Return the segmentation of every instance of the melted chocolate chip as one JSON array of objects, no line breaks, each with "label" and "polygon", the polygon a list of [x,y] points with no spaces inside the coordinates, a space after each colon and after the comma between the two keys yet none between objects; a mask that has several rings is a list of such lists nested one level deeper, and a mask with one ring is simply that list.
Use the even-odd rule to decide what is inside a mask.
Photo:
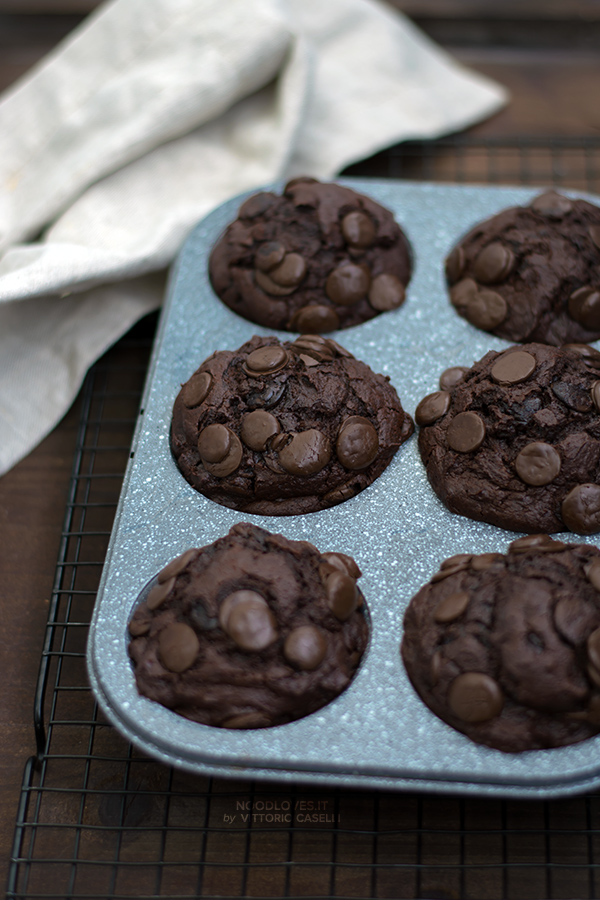
[{"label": "melted chocolate chip", "polygon": [[534,372],[537,364],[534,356],[528,352],[519,350],[517,351],[512,351],[502,355],[495,363],[491,370],[491,377],[498,383],[516,384],[527,380]]},{"label": "melted chocolate chip", "polygon": [[600,412],[600,380],[593,383],[590,393],[593,405],[597,412]]},{"label": "melted chocolate chip", "polygon": [[198,552],[195,548],[190,548],[172,560],[158,573],[157,578],[158,582],[162,583],[181,573],[186,568],[190,561],[196,557]]},{"label": "melted chocolate chip", "polygon": [[498,283],[506,279],[515,266],[515,256],[510,248],[501,242],[494,242],[485,247],[478,255],[473,264],[473,272],[477,281],[486,284]]},{"label": "melted chocolate chip", "polygon": [[339,328],[340,324],[340,320],[336,311],[331,307],[323,305],[316,304],[303,307],[295,314],[290,323],[290,326],[299,331],[306,331],[319,333],[333,331]]},{"label": "melted chocolate chip", "polygon": [[403,304],[406,295],[404,286],[400,279],[393,275],[384,273],[379,275],[374,278],[371,284],[368,295],[368,299],[371,306],[378,311],[387,311],[398,308]]},{"label": "melted chocolate chip", "polygon": [[466,374],[469,370],[468,367],[456,366],[447,369],[442,372],[439,381],[439,386],[442,391],[449,391],[456,385],[463,381]]},{"label": "melted chocolate chip", "polygon": [[359,578],[361,574],[360,569],[355,560],[346,554],[337,552],[328,552],[321,555],[325,563],[342,572],[349,575],[355,579]]},{"label": "melted chocolate chip", "polygon": [[477,555],[471,558],[470,567],[473,571],[485,571],[500,563],[504,563],[504,558],[502,554],[490,552]]},{"label": "melted chocolate chip", "polygon": [[286,252],[284,245],[279,242],[273,241],[269,241],[260,245],[255,254],[255,263],[257,268],[264,272],[268,272],[278,266],[283,260]]},{"label": "melted chocolate chip", "polygon": [[261,192],[250,197],[240,206],[238,214],[239,218],[254,218],[265,212],[273,203],[277,199],[274,194],[267,192]]},{"label": "melted chocolate chip", "polygon": [[341,572],[335,571],[328,578],[326,584],[326,590],[328,597],[328,604],[329,608],[335,617],[340,621],[346,621],[352,614],[359,605],[359,593],[354,578]]},{"label": "melted chocolate chip", "polygon": [[592,286],[584,286],[575,291],[569,298],[568,305],[568,310],[571,317],[584,327],[592,331],[598,331],[600,328],[600,288]]},{"label": "melted chocolate chip", "polygon": [[551,386],[551,390],[558,399],[571,409],[582,413],[591,411],[592,406],[592,399],[589,392],[576,385],[566,382],[554,382]]},{"label": "melted chocolate chip", "polygon": [[252,375],[264,375],[273,374],[286,366],[289,361],[289,354],[285,348],[281,346],[267,346],[255,350],[249,354],[245,362],[245,369]]},{"label": "melted chocolate chip", "polygon": [[341,227],[342,233],[347,243],[353,247],[360,248],[365,248],[369,247],[374,243],[376,235],[375,227],[371,218],[365,213],[358,211],[353,211],[344,216],[341,223]]},{"label": "melted chocolate chip", "polygon": [[346,263],[339,266],[330,273],[326,282],[325,291],[330,300],[339,305],[353,305],[365,298],[369,290],[371,280],[367,268],[351,263]]},{"label": "melted chocolate chip", "polygon": [[515,468],[521,480],[527,484],[534,486],[539,486],[549,484],[557,477],[561,467],[561,459],[557,450],[549,444],[542,442],[533,442],[522,448],[515,461]]},{"label": "melted chocolate chip", "polygon": [[367,418],[359,416],[352,416],[343,421],[336,442],[336,455],[341,464],[346,468],[352,470],[361,470],[371,464],[376,457],[379,449],[379,441],[377,431]]},{"label": "melted chocolate chip", "polygon": [[448,428],[447,435],[448,445],[457,452],[465,453],[477,450],[483,442],[486,432],[485,424],[478,414],[468,411],[459,414],[452,420]]},{"label": "melted chocolate chip", "polygon": [[572,210],[573,206],[572,201],[568,198],[552,190],[550,190],[540,195],[533,200],[530,207],[540,214],[552,219],[559,219]]},{"label": "melted chocolate chip", "polygon": [[578,485],[570,491],[564,499],[561,506],[561,516],[568,529],[578,534],[590,534],[600,531],[600,486],[592,483]]},{"label": "melted chocolate chip", "polygon": [[311,671],[317,668],[323,660],[327,651],[327,640],[322,630],[311,624],[294,628],[288,635],[284,643],[283,652],[288,661],[301,670]]},{"label": "melted chocolate chip", "polygon": [[277,405],[281,400],[286,390],[286,382],[275,382],[269,383],[260,391],[251,391],[246,398],[246,404],[249,409],[269,409]]},{"label": "melted chocolate chip", "polygon": [[264,598],[258,593],[248,590],[241,590],[228,595],[223,601],[219,610],[219,622],[224,631],[233,639],[237,646],[244,650],[251,651],[259,651],[265,649],[277,639],[277,635],[275,619]]},{"label": "melted chocolate chip", "polygon": [[465,268],[466,259],[464,251],[461,246],[456,246],[450,253],[445,262],[445,272],[448,283],[452,285],[460,278]]},{"label": "melted chocolate chip", "polygon": [[193,408],[199,405],[207,396],[212,385],[212,376],[207,372],[199,372],[192,376],[184,386],[182,392],[182,401],[187,408]]},{"label": "melted chocolate chip", "polygon": [[501,689],[495,680],[486,674],[477,672],[467,672],[456,677],[450,686],[448,697],[449,706],[453,713],[464,722],[474,723],[487,721],[499,715],[504,705],[504,699]]},{"label": "melted chocolate chip", "polygon": [[415,421],[420,426],[426,426],[432,424],[446,414],[450,407],[451,400],[450,393],[445,390],[441,390],[428,395],[421,400],[415,411]]},{"label": "melted chocolate chip", "polygon": [[254,273],[254,279],[257,286],[267,293],[273,296],[280,297],[290,296],[296,289],[296,284],[286,285],[279,284],[270,277],[272,273],[267,273],[257,269]]},{"label": "melted chocolate chip", "polygon": [[241,463],[243,452],[241,441],[230,429],[223,425],[213,424],[205,428],[200,434],[198,442],[198,448],[203,465],[207,472],[217,477],[224,477],[236,471]]},{"label": "melted chocolate chip", "polygon": [[307,269],[306,260],[300,255],[296,253],[287,253],[280,264],[275,268],[269,271],[269,278],[278,285],[285,287],[296,287],[300,284],[304,277]]},{"label": "melted chocolate chip", "polygon": [[265,410],[257,409],[245,415],[242,421],[240,435],[243,442],[251,449],[260,452],[265,450],[270,439],[281,431],[281,427],[275,416]]},{"label": "melted chocolate chip", "polygon": [[512,542],[508,548],[509,552],[520,554],[532,551],[541,552],[557,552],[565,549],[566,545],[564,542],[554,540],[546,534],[531,534],[518,539]]},{"label": "melted chocolate chip", "polygon": [[470,596],[468,592],[464,591],[456,591],[439,602],[434,611],[434,620],[439,623],[448,623],[456,620],[463,614],[469,604]]},{"label": "melted chocolate chip", "polygon": [[158,608],[166,599],[171,592],[175,584],[175,575],[162,583],[157,582],[148,594],[146,601],[148,609],[153,610]]},{"label": "melted chocolate chip", "polygon": [[278,451],[279,455],[279,461],[287,473],[304,477],[319,473],[331,459],[332,452],[331,445],[326,435],[315,429],[309,429],[292,435],[290,441]]},{"label": "melted chocolate chip", "polygon": [[158,653],[163,664],[170,672],[181,673],[188,669],[193,665],[199,650],[199,640],[193,629],[185,623],[176,622],[167,625],[160,633],[159,638]]}]

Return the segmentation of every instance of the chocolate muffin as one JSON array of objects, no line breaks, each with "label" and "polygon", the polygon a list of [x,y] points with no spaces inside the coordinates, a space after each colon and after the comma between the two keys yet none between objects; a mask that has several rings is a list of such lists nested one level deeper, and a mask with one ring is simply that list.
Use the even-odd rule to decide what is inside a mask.
[{"label": "chocolate muffin", "polygon": [[172,452],[183,475],[196,490],[224,506],[251,513],[267,515],[292,515],[326,509],[354,496],[374,481],[386,468],[400,445],[411,435],[414,427],[389,381],[358,360],[332,340],[318,335],[303,335],[293,342],[281,342],[273,337],[254,337],[236,351],[218,351],[206,360],[182,388],[174,404],[171,434]]},{"label": "chocolate muffin", "polygon": [[584,200],[573,200],[553,191],[549,191],[534,199],[529,206],[508,209],[478,225],[468,233],[452,251],[446,261],[446,274],[452,303],[459,313],[476,327],[512,341],[525,342],[537,341],[558,346],[570,342],[590,342],[600,338],[600,208]]},{"label": "chocolate muffin", "polygon": [[285,724],[319,710],[344,691],[354,676],[369,639],[363,597],[356,584],[360,571],[353,559],[342,553],[322,553],[306,541],[292,541],[249,524],[234,525],[227,536],[202,549],[190,549],[169,563],[155,578],[131,617],[129,653],[133,663],[138,691],[143,695],[196,722],[219,727],[249,729]]},{"label": "chocolate muffin", "polygon": [[458,366],[444,372],[440,381],[441,390],[425,397],[416,409],[415,418],[420,427],[419,448],[432,488],[450,511],[511,530],[533,533],[571,531],[582,535],[600,532],[600,353],[587,345],[572,345],[558,348],[536,342],[488,353],[469,369]]},{"label": "chocolate muffin", "polygon": [[491,553],[476,555],[462,553],[444,561],[436,574],[412,599],[405,615],[401,653],[409,678],[420,697],[437,716],[475,741],[508,752],[558,747],[587,739],[600,731],[600,550],[588,545],[566,544],[543,535],[530,535],[510,543],[507,554]]},{"label": "chocolate muffin", "polygon": [[269,192],[262,192],[247,199],[240,207],[237,219],[229,226],[212,251],[209,264],[210,279],[215,292],[227,306],[244,318],[269,328],[302,332],[327,332],[355,325],[402,304],[411,272],[411,253],[407,239],[389,211],[371,199],[341,185],[319,182],[312,178],[297,178],[287,183],[282,196]]}]

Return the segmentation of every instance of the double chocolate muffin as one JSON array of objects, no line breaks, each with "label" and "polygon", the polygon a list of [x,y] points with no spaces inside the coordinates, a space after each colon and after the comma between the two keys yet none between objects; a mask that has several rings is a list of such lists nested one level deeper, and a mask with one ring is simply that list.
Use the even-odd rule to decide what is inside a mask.
[{"label": "double chocolate muffin", "polygon": [[572,345],[559,348],[537,343],[512,347],[501,353],[491,351],[470,368],[455,367],[442,374],[440,390],[424,398],[416,409],[415,420],[420,427],[419,448],[432,488],[450,511],[514,531],[551,533],[569,530],[579,534],[591,534],[600,531],[600,353],[587,345]]},{"label": "double chocolate muffin", "polygon": [[475,741],[508,752],[558,747],[582,741],[600,732],[600,550],[588,545],[565,544],[543,535],[531,535],[512,542],[507,553],[459,554],[444,561],[436,574],[411,601],[405,615],[401,653],[410,680],[423,701],[440,718]]},{"label": "double chocolate muffin", "polygon": [[204,548],[187,550],[159,572],[129,622],[130,641],[129,648],[139,693],[194,721],[212,726],[245,729],[285,724],[320,709],[344,691],[353,678],[369,639],[363,597],[356,584],[361,572],[353,559],[342,553],[322,553],[306,541],[292,541],[248,524],[238,524],[223,538]]},{"label": "double chocolate muffin", "polygon": [[292,515],[326,509],[356,495],[374,481],[388,465],[399,447],[412,433],[414,427],[389,381],[355,358],[334,341],[319,335],[304,335],[293,341],[280,342],[274,337],[254,337],[236,351],[218,351],[208,358],[183,386],[174,404],[170,444],[179,469],[194,489],[226,507],[262,515]]},{"label": "double chocolate muffin", "polygon": [[455,247],[446,260],[446,273],[452,303],[458,312],[474,326],[512,341],[525,342],[537,341],[558,346],[570,342],[590,342],[600,338],[600,208],[584,200],[573,200],[553,191],[549,191],[534,199],[529,206],[508,209],[477,225]]},{"label": "double chocolate muffin", "polygon": [[240,207],[237,219],[229,226],[212,251],[209,263],[210,280],[216,293],[227,306],[244,318],[269,328],[302,332],[327,332],[355,325],[402,304],[411,272],[411,253],[407,239],[390,211],[350,188],[305,177],[289,181],[281,197],[273,192],[262,192],[247,199]]}]

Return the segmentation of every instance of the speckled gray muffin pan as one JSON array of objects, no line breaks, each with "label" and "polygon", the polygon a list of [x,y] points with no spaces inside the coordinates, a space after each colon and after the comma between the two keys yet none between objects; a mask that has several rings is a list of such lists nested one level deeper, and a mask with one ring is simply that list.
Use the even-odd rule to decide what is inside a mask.
[{"label": "speckled gray muffin pan", "polygon": [[[247,516],[218,505],[194,491],[178,471],[168,447],[171,407],[181,385],[214,350],[237,348],[254,334],[273,333],[240,318],[215,298],[207,277],[207,260],[212,244],[236,214],[241,198],[235,198],[212,213],[192,232],[175,266],[153,356],[90,632],[87,663],[92,686],[104,713],[125,736],[151,756],[195,773],[333,785],[521,797],[543,797],[572,794],[600,786],[600,737],[564,748],[511,755],[477,745],[439,720],[422,703],[408,681],[399,654],[404,610],[412,596],[437,570],[442,559],[459,552],[503,551],[517,535],[449,513],[430,489],[418,452],[416,435],[403,445],[386,471],[365,492],[329,510],[296,517]],[[356,677],[346,692],[320,711],[285,726],[245,731],[220,729],[193,723],[138,694],[127,652],[127,623],[142,589],[167,562],[187,548],[204,546],[220,537],[239,521],[249,521],[292,539],[308,539],[322,551],[341,551],[353,555],[364,573],[359,584],[368,602],[372,627],[370,643]],[[439,374],[450,365],[470,365],[490,349],[503,350],[509,343],[479,331],[456,314],[447,298],[442,263],[450,248],[471,226],[509,206],[528,202],[539,190],[343,179],[345,183],[391,208],[412,244],[416,263],[404,306],[333,336],[374,370],[388,375],[411,416],[421,397],[437,389]],[[566,533],[563,540],[596,542]]]}]

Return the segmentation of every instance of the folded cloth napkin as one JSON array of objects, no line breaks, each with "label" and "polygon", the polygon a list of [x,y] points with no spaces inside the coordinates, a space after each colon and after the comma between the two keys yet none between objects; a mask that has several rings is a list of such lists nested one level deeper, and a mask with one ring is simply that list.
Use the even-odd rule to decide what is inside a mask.
[{"label": "folded cloth napkin", "polygon": [[160,305],[164,280],[159,272],[170,263],[191,227],[213,207],[236,193],[303,173],[329,179],[347,165],[403,139],[434,137],[460,129],[497,110],[507,99],[503,88],[460,67],[398,12],[374,0],[117,0],[105,3],[0,100],[0,429],[0,475],[31,450],[58,422],[74,398],[88,366],[139,318]]}]

